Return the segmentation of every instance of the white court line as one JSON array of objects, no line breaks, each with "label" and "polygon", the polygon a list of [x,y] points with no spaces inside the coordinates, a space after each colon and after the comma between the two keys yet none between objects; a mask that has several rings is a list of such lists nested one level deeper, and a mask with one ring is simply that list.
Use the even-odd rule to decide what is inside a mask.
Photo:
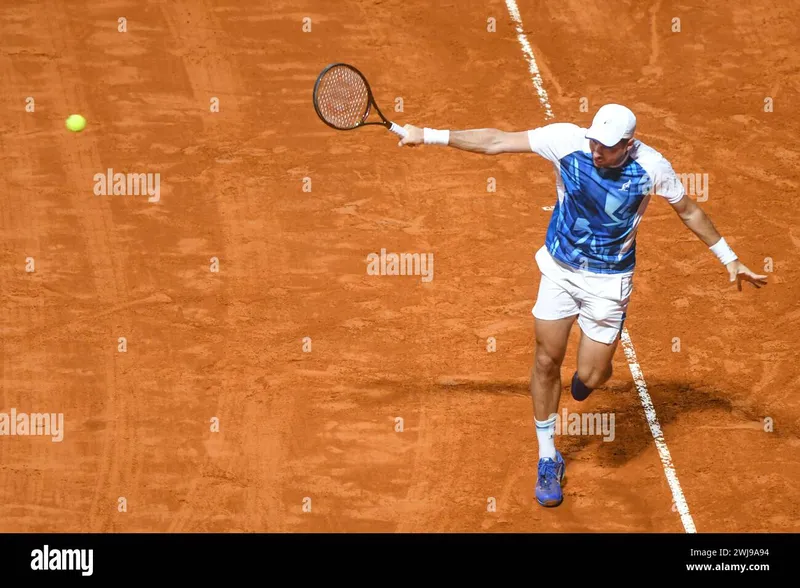
[{"label": "white court line", "polygon": [[[696,529],[678,479],[674,465],[657,418],[654,406],[648,392],[644,378],[636,357],[635,352],[627,328],[623,328],[621,340],[626,357],[645,412],[646,417],[656,444],[669,486],[672,492],[674,502],[680,514],[683,525],[687,533],[695,533]],[[547,119],[553,117],[547,94],[543,87],[542,82],[531,47],[525,34],[520,14],[515,0],[506,0],[506,4],[512,19],[515,23],[518,38],[529,67],[533,83],[539,95],[539,99],[546,112]],[[542,207],[547,211],[553,207]]]},{"label": "white court line", "polygon": [[654,406],[647,390],[646,384],[635,353],[627,328],[623,328],[621,340],[625,354],[645,412],[650,429],[656,444],[669,486],[672,492],[674,503],[679,511],[686,533],[695,533],[696,529],[678,479],[674,465],[657,418]]},{"label": "white court line", "polygon": [[516,27],[517,36],[522,48],[525,57],[529,64],[529,68],[534,86],[539,96],[539,99],[546,112],[546,118],[553,118],[552,110],[549,103],[549,99],[547,93],[544,89],[542,79],[531,47],[525,35],[519,11],[517,6],[515,0],[506,0],[506,4],[512,19],[515,23]]}]

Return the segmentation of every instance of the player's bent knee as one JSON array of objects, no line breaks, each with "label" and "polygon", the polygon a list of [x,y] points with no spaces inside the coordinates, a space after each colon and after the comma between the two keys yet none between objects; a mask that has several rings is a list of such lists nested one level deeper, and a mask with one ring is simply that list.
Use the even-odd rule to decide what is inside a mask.
[{"label": "player's bent knee", "polygon": [[590,382],[594,380],[594,375],[595,369],[590,365],[578,365],[577,369],[577,373],[578,377],[586,386],[591,387]]},{"label": "player's bent knee", "polygon": [[577,371],[578,373],[578,378],[589,388],[598,388],[607,382],[610,378],[613,372],[612,366],[610,363],[604,368],[599,368],[596,366],[591,365],[587,366],[579,366]]}]

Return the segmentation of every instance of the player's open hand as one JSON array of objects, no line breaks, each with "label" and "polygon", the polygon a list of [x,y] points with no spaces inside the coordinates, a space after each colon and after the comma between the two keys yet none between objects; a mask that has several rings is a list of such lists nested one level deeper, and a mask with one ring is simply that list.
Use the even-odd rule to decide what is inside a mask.
[{"label": "player's open hand", "polygon": [[736,281],[738,290],[742,291],[742,279],[750,282],[757,288],[766,285],[767,276],[755,274],[738,260],[735,260],[726,265],[731,283],[732,282]]},{"label": "player's open hand", "polygon": [[423,144],[424,133],[423,129],[412,125],[408,124],[403,127],[407,133],[406,137],[402,138],[398,144],[400,146],[404,146],[406,145],[411,146]]}]

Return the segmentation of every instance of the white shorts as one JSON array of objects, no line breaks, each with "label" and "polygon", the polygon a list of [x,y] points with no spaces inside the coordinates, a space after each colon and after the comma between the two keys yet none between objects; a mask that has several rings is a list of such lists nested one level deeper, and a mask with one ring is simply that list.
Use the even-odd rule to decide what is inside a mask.
[{"label": "white shorts", "polygon": [[535,258],[542,274],[537,300],[532,310],[534,317],[544,320],[555,320],[578,315],[578,323],[585,335],[594,340],[607,344],[613,342],[621,332],[632,291],[632,274],[593,274],[572,268],[554,259],[543,246],[536,254]]}]

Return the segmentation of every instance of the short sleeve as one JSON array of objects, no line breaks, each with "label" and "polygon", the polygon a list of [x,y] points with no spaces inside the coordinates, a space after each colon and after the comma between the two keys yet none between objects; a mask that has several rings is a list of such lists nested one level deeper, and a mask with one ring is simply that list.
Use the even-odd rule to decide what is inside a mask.
[{"label": "short sleeve", "polygon": [[654,167],[652,182],[652,190],[655,195],[662,197],[672,204],[681,200],[685,194],[685,189],[683,184],[671,165],[667,160],[661,159]]},{"label": "short sleeve", "polygon": [[527,131],[531,151],[556,164],[567,155],[581,149],[586,142],[585,135],[586,130],[572,123],[553,123]]}]

